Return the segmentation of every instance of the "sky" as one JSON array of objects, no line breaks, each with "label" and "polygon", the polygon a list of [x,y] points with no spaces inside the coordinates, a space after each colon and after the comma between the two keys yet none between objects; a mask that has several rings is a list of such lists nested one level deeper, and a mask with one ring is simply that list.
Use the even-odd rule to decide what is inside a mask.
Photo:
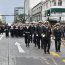
[{"label": "sky", "polygon": [[[0,0],[0,14],[4,14],[5,15],[10,14],[14,14],[14,7],[23,7],[24,5],[24,0]],[[31,8],[40,2],[42,0],[30,0],[30,6]],[[13,22],[14,18],[12,17],[6,17],[6,22],[9,23]]]},{"label": "sky", "polygon": [[[24,0],[0,0],[0,14],[6,14],[4,15],[9,14],[14,14],[14,7],[23,7],[24,5]],[[13,22],[13,17],[6,17],[6,21],[9,23]]]}]

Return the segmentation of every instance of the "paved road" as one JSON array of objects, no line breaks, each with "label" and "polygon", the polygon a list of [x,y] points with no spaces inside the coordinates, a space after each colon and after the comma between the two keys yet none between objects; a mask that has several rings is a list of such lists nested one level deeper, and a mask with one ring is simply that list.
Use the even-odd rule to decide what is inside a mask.
[{"label": "paved road", "polygon": [[35,48],[33,43],[30,43],[30,47],[28,48],[25,47],[24,38],[10,38],[12,37],[6,38],[4,34],[2,35],[1,33],[0,38],[0,65],[9,65],[7,64],[12,65],[65,65],[65,47],[62,42],[61,48],[61,52],[60,53],[56,53],[55,50],[54,44],[54,40],[52,40],[51,49],[51,54],[47,54],[45,55],[42,49],[37,49],[37,47]]}]

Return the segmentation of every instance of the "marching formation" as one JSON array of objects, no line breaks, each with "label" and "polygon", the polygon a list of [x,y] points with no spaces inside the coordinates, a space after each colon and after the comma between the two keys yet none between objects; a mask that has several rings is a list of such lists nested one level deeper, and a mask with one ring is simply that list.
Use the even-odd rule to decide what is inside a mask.
[{"label": "marching formation", "polygon": [[29,47],[30,45],[30,43],[34,43],[34,46],[37,47],[39,48],[37,49],[43,49],[45,54],[47,53],[50,54],[51,40],[52,37],[55,41],[55,48],[56,52],[60,52],[61,42],[61,38],[64,37],[64,28],[62,26],[61,27],[59,23],[56,24],[51,26],[48,22],[42,23],[44,22],[40,22],[38,23],[28,23],[20,25],[18,25],[6,26],[5,25],[4,30],[6,37],[9,37],[9,35],[13,38],[14,37],[18,37],[16,38],[20,37],[24,37],[26,47]]}]

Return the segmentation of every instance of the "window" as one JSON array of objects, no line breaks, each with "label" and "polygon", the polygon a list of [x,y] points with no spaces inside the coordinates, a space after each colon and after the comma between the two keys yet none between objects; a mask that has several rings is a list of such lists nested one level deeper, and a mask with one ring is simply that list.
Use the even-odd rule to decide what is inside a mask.
[{"label": "window", "polygon": [[62,0],[58,0],[58,6],[62,6]]},{"label": "window", "polygon": [[50,2],[50,8],[51,6],[51,0]]},{"label": "window", "polygon": [[53,6],[56,6],[56,0],[52,0]]},{"label": "window", "polygon": [[48,8],[48,3],[46,3],[46,8]]}]

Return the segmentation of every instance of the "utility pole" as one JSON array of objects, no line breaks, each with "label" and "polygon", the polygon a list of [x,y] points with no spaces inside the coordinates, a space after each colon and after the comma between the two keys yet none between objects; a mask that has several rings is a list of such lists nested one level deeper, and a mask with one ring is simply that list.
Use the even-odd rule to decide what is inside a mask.
[{"label": "utility pole", "polygon": [[43,8],[42,4],[43,0],[41,0],[41,22],[42,20],[42,15],[43,17],[42,12],[43,12],[42,9]]},{"label": "utility pole", "polygon": [[25,0],[24,1],[24,21],[25,19]]}]

